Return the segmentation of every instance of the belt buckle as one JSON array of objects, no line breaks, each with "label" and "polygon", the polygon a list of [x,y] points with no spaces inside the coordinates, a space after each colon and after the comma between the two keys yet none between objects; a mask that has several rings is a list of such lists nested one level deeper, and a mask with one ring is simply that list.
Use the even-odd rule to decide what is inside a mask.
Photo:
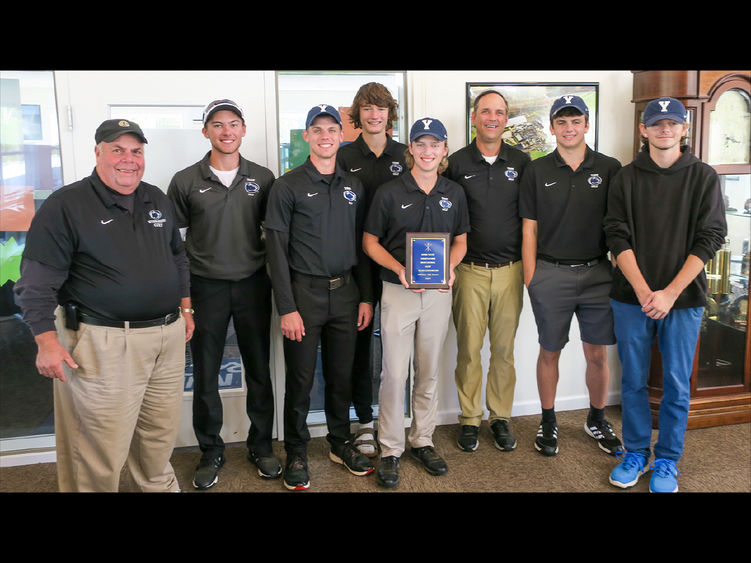
[{"label": "belt buckle", "polygon": [[330,291],[339,288],[343,283],[343,277],[341,276],[336,278],[328,280],[328,288]]}]

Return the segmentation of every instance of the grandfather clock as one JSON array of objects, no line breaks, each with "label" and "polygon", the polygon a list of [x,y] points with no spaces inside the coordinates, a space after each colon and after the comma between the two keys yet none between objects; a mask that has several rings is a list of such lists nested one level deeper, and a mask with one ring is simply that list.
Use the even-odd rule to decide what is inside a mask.
[{"label": "grandfather clock", "polygon": [[[713,166],[719,175],[725,201],[728,235],[725,245],[706,266],[709,290],[691,378],[691,400],[688,428],[698,428],[751,421],[751,341],[748,326],[749,249],[751,238],[751,71],[684,71],[633,71],[633,102],[635,106],[634,155],[641,149],[641,140],[638,126],[643,110],[651,99],[668,96],[681,100],[689,114],[690,128],[687,141],[691,151],[703,161]],[[662,389],[662,372],[660,355],[656,345],[653,349],[649,387],[653,424],[656,428]]]}]

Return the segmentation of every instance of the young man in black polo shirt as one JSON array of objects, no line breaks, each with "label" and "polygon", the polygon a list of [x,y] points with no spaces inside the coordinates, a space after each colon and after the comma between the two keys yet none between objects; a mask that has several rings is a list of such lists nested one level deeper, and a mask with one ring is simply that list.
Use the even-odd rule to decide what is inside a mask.
[{"label": "young man in black polo shirt", "polygon": [[656,338],[661,353],[663,389],[659,412],[659,429],[649,488],[651,492],[677,492],[678,462],[682,455],[690,402],[690,382],[696,347],[706,302],[707,284],[704,266],[723,245],[727,230],[721,187],[715,170],[695,157],[684,144],[688,128],[686,109],[679,100],[667,97],[651,101],[644,110],[640,131],[646,145],[632,163],[624,167],[611,186],[604,226],[609,246],[616,259],[612,298],[619,355],[622,366],[623,437],[626,451],[620,464],[613,469],[609,478],[611,484],[623,488],[634,486],[647,467],[651,452],[652,422],[647,385],[652,347]]},{"label": "young man in black polo shirt", "polygon": [[306,162],[276,180],[271,191],[265,223],[272,283],[283,335],[286,370],[284,409],[284,438],[287,457],[284,473],[284,485],[293,491],[309,488],[307,448],[310,437],[306,421],[317,360],[317,349],[320,340],[323,373],[325,384],[325,409],[332,460],[343,464],[354,475],[367,475],[373,471],[373,464],[353,446],[350,440],[349,406],[351,402],[351,371],[357,333],[368,325],[372,318],[372,292],[367,261],[360,261],[364,190],[360,181],[337,166],[336,155],[342,136],[341,121],[338,110],[322,103],[309,111],[303,136],[310,147],[310,155]]},{"label": "young man in black polo shirt", "polygon": [[477,134],[472,143],[451,155],[444,175],[462,185],[466,193],[471,225],[466,256],[456,269],[456,278],[453,288],[453,316],[457,334],[457,364],[455,376],[461,411],[459,418],[462,429],[457,443],[465,451],[477,450],[479,429],[483,414],[481,349],[488,329],[491,355],[486,387],[486,402],[489,412],[488,419],[496,447],[504,452],[516,448],[516,440],[509,426],[516,379],[514,364],[514,343],[523,301],[523,275],[521,259],[521,221],[518,211],[519,182],[530,159],[529,155],[504,143],[502,137],[508,118],[508,102],[499,92],[488,90],[477,96],[473,103],[472,120]]},{"label": "young man in black polo shirt", "polygon": [[187,262],[172,203],[158,187],[143,182],[146,139],[138,124],[117,118],[102,122],[95,134],[96,167],[89,177],[59,189],[44,202],[31,223],[21,265],[22,276],[13,290],[38,343],[37,368],[41,374],[54,379],[54,406],[58,480],[60,492],[117,492],[122,468],[127,463],[130,474],[143,492],[179,491],[179,483],[169,462],[179,429],[184,383],[185,343],[193,333]]},{"label": "young man in black polo shirt", "polygon": [[[444,475],[448,470],[445,460],[435,451],[432,438],[437,407],[436,391],[442,355],[449,326],[451,310],[451,286],[454,280],[454,269],[466,253],[466,234],[469,230],[469,218],[463,188],[440,174],[445,168],[448,152],[446,128],[437,119],[425,118],[418,121],[411,127],[408,164],[410,172],[380,187],[370,208],[363,236],[363,245],[368,255],[381,266],[380,273],[383,284],[381,326],[383,349],[381,383],[379,393],[379,441],[382,457],[375,480],[383,487],[396,487],[399,482],[399,460],[405,448],[404,414],[405,386],[408,380],[410,359],[414,356],[414,382],[412,390],[412,422],[408,438],[412,454],[431,475]],[[410,289],[405,277],[406,251],[406,236],[407,232],[446,232],[450,234],[450,248],[446,258],[449,262],[449,289]]]},{"label": "young man in black polo shirt", "polygon": [[219,471],[225,461],[223,440],[220,435],[223,416],[218,380],[229,322],[233,323],[242,360],[247,390],[246,411],[251,423],[246,442],[249,458],[262,478],[277,478],[281,473],[280,461],[273,455],[271,443],[273,425],[274,403],[269,364],[271,299],[271,288],[265,266],[265,247],[261,237],[267,199],[274,177],[270,170],[242,157],[239,150],[247,128],[241,108],[230,99],[212,101],[204,110],[202,134],[210,141],[211,149],[202,160],[175,174],[167,192],[174,203],[181,228],[186,228],[186,250],[191,266],[191,291],[196,329],[191,344],[193,363],[193,427],[202,453],[192,484],[198,489],[207,489],[217,484]]},{"label": "young man in black polo shirt", "polygon": [[540,348],[537,364],[537,379],[542,408],[542,417],[534,447],[544,455],[552,456],[558,452],[557,424],[554,411],[560,352],[567,342],[571,319],[575,313],[578,319],[586,364],[586,384],[589,392],[590,408],[584,429],[606,453],[614,454],[623,447],[603,414],[609,385],[609,370],[606,346],[615,343],[609,297],[612,275],[602,224],[606,208],[608,185],[621,166],[617,160],[592,150],[586,144],[585,135],[589,127],[589,110],[581,97],[566,95],[555,100],[550,111],[550,129],[556,140],[556,149],[550,154],[533,161],[525,170],[520,192],[520,214],[523,219],[523,237],[522,250],[524,277],[538,328]]},{"label": "young man in black polo shirt", "polygon": [[[337,153],[337,161],[346,171],[355,175],[361,180],[365,189],[365,206],[367,210],[378,187],[406,171],[405,154],[408,146],[394,140],[387,132],[397,118],[397,102],[383,84],[372,82],[362,86],[353,99],[349,117],[356,129],[361,129],[361,133],[354,142],[342,146]],[[354,444],[363,454],[373,457],[377,455],[377,446],[374,438],[372,377],[371,372],[371,350],[374,321],[367,328],[359,332],[353,367],[353,405],[360,425],[355,434]],[[380,300],[381,286],[377,268],[374,264],[371,269],[373,276],[374,306]]]}]

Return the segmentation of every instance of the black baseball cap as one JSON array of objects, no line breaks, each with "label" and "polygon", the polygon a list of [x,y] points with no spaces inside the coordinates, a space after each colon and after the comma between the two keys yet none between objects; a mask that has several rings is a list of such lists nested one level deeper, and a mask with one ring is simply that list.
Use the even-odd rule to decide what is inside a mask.
[{"label": "black baseball cap", "polygon": [[95,133],[95,143],[104,142],[111,142],[124,134],[129,133],[135,135],[144,143],[148,143],[140,127],[137,123],[123,119],[111,119],[103,122],[97,129]]},{"label": "black baseball cap", "polygon": [[207,122],[216,111],[223,110],[228,110],[233,112],[244,121],[244,116],[242,111],[238,104],[228,99],[222,99],[216,100],[208,104],[203,113],[203,125],[205,126]]}]

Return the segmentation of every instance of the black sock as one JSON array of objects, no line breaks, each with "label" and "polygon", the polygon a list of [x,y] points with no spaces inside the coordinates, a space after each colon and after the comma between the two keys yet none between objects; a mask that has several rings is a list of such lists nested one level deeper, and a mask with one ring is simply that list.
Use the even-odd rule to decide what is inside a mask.
[{"label": "black sock", "polygon": [[589,421],[587,422],[602,421],[604,418],[604,408],[596,408],[590,404],[590,408],[587,420]]},{"label": "black sock", "polygon": [[556,419],[555,412],[554,408],[546,409],[542,408],[542,422],[549,422],[556,423]]}]

